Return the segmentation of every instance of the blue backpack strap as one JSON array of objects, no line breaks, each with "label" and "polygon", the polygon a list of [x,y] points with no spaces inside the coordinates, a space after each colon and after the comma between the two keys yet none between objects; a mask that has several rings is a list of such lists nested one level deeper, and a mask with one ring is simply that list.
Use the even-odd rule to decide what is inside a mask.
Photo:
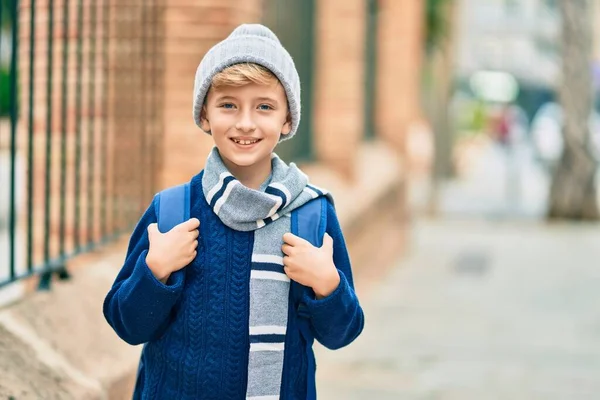
[{"label": "blue backpack strap", "polygon": [[167,232],[177,225],[188,220],[190,217],[190,183],[186,181],[186,183],[166,189],[158,193],[157,209],[156,211],[158,222],[158,228],[160,232],[165,233]]},{"label": "blue backpack strap", "polygon": [[[190,219],[190,182],[186,183],[163,190],[157,194],[157,202],[155,203],[158,228],[160,232],[165,233],[177,225]],[[145,367],[144,369],[143,356],[139,363],[134,393],[133,400],[141,399],[143,388]]]},{"label": "blue backpack strap", "polygon": [[323,238],[326,228],[326,211],[327,201],[325,197],[320,197],[306,203],[293,212],[292,213],[292,233],[305,239],[315,246],[320,247],[322,244]]},{"label": "blue backpack strap", "polygon": [[[310,201],[292,212],[291,217],[291,227],[292,233],[308,241],[315,246],[320,247],[322,244],[327,225],[327,199],[323,196]],[[314,341],[314,337],[310,329],[309,317],[305,306],[302,302],[303,293],[309,289],[292,280],[290,290],[293,304],[296,309],[298,326],[306,346],[305,350],[309,370],[315,371],[316,367],[314,357],[311,351]],[[316,399],[316,387],[315,380],[307,376],[307,399]]]}]

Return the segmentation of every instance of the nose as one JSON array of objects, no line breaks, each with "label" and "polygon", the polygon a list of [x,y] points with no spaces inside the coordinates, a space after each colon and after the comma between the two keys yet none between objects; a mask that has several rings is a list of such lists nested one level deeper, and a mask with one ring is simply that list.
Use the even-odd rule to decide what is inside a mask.
[{"label": "nose", "polygon": [[236,129],[240,131],[246,132],[250,132],[256,130],[256,126],[252,118],[251,112],[250,111],[246,111],[239,114],[240,116],[236,124]]}]

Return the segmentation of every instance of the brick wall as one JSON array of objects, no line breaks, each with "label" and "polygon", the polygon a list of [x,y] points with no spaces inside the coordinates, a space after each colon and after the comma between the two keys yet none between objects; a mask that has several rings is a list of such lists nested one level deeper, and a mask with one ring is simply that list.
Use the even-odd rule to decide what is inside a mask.
[{"label": "brick wall", "polygon": [[376,131],[381,138],[394,146],[400,154],[405,154],[405,142],[407,130],[411,124],[420,118],[420,80],[422,64],[424,4],[423,0],[379,0],[378,45],[378,54],[376,84]]},{"label": "brick wall", "polygon": [[317,1],[316,17],[317,21],[316,45],[317,49],[314,94],[314,113],[315,117],[314,128],[314,141],[318,158],[326,163],[347,179],[353,178],[355,174],[356,156],[358,145],[364,134],[364,93],[366,5],[364,0],[332,0],[328,1]]}]

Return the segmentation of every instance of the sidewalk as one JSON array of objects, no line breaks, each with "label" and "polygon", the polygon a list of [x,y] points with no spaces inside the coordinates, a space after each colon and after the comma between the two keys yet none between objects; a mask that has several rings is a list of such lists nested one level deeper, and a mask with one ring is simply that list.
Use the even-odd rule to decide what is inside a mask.
[{"label": "sidewalk", "polygon": [[421,221],[415,224],[411,254],[385,277],[378,288],[362,299],[366,317],[366,326],[362,336],[348,348],[333,353],[320,347],[317,352],[320,400],[352,399],[505,400],[565,399],[574,400],[598,399],[600,391],[600,269],[600,228],[593,226],[561,225],[545,225],[532,222],[441,222]]},{"label": "sidewalk", "polygon": [[482,141],[481,146],[470,154],[470,159],[463,176],[445,183],[442,189],[442,197],[441,212],[447,215],[474,216],[483,216],[495,218],[504,218],[508,217],[526,219],[537,219],[544,216],[546,210],[551,178],[549,169],[536,159],[534,150],[527,142],[517,142],[510,148],[505,148],[491,141]]}]

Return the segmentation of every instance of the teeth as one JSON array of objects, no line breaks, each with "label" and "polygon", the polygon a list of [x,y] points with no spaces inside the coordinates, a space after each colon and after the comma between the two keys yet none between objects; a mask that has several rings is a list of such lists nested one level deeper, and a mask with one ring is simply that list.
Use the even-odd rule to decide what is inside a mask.
[{"label": "teeth", "polygon": [[259,141],[257,140],[243,140],[233,139],[234,142],[238,144],[247,145],[253,144]]}]

